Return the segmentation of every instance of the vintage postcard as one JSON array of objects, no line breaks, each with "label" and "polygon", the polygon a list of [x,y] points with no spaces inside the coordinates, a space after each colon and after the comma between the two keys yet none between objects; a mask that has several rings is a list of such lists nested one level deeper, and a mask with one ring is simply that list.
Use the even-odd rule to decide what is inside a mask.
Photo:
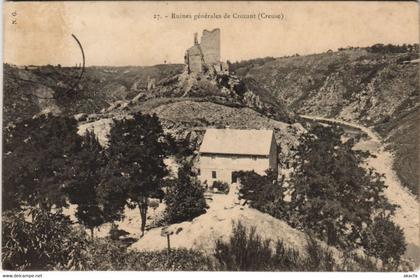
[{"label": "vintage postcard", "polygon": [[419,91],[419,18],[417,2],[336,2],[138,1],[54,1],[50,2],[4,2],[3,7],[3,42],[2,257],[3,271],[148,271],[405,272],[410,278],[420,265],[419,219],[418,103]]}]

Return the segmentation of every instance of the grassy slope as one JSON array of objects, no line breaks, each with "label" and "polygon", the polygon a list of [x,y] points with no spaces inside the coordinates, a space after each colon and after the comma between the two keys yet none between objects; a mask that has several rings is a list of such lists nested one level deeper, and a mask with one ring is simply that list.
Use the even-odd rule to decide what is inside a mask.
[{"label": "grassy slope", "polygon": [[418,196],[419,166],[419,149],[418,142],[419,128],[418,126],[419,120],[418,108],[409,113],[401,116],[402,117],[385,124],[378,126],[378,130],[386,126],[386,130],[382,131],[383,134],[387,134],[386,142],[390,143],[390,147],[395,151],[395,158],[394,167],[401,182],[413,192],[417,192]]}]

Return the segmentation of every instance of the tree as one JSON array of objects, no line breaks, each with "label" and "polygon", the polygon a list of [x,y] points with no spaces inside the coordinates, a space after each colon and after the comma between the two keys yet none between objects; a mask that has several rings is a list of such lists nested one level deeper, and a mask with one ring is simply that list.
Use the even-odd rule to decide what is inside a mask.
[{"label": "tree", "polygon": [[107,159],[104,153],[104,150],[93,132],[88,132],[83,138],[80,151],[72,155],[72,163],[69,172],[70,180],[65,188],[65,192],[67,193],[70,202],[77,205],[77,210],[75,215],[80,223],[90,230],[92,239],[94,235],[94,228],[99,226],[111,217],[106,218],[104,214],[109,211],[104,210],[104,202],[100,202],[98,195],[98,188],[103,178],[102,173],[103,168],[106,167]]},{"label": "tree", "polygon": [[372,169],[366,170],[361,166],[363,160],[367,157],[369,153],[353,150],[354,140],[350,139],[346,143],[341,143],[342,129],[335,127],[326,127],[318,125],[312,128],[308,133],[304,135],[296,152],[294,167],[295,171],[292,175],[293,186],[290,207],[291,217],[289,221],[293,226],[309,230],[332,245],[352,248],[361,245],[361,234],[366,226],[370,225],[373,216],[381,212],[389,215],[393,213],[395,207],[389,204],[383,193],[385,186],[379,174],[375,173]]},{"label": "tree", "polygon": [[66,206],[66,197],[62,190],[66,179],[64,174],[64,170],[71,162],[70,156],[79,150],[81,138],[77,134],[77,123],[73,118],[57,117],[50,115],[40,115],[42,116],[20,122],[13,126],[8,126],[4,132],[3,144],[4,148],[3,167],[3,209],[7,210],[24,206],[41,206],[48,210],[54,206],[59,207]]},{"label": "tree", "polygon": [[198,216],[206,212],[207,205],[204,196],[204,189],[200,183],[191,171],[191,164],[185,163],[178,169],[178,178],[167,188],[167,192],[165,196],[166,209],[165,211],[168,222],[173,223],[177,223],[185,221],[189,221]]},{"label": "tree", "polygon": [[194,151],[194,147],[191,147],[188,138],[175,138],[170,134],[165,134],[165,141],[167,144],[166,154],[169,156],[174,156],[175,160],[179,163],[183,163],[181,162],[184,161],[186,157],[193,155]]},{"label": "tree", "polygon": [[268,170],[264,176],[262,176],[253,171],[241,171],[237,173],[240,180],[239,198],[247,200],[245,202],[250,204],[250,206],[275,217],[284,219],[288,210],[284,197],[285,188],[283,186],[282,181],[277,181],[277,176],[274,171]]},{"label": "tree", "polygon": [[97,200],[100,205],[102,211],[102,215],[104,223],[108,223],[113,221],[120,220],[124,217],[124,212],[125,206],[127,202],[127,191],[125,181],[125,177],[119,169],[114,160],[108,159],[105,167],[101,169],[101,180],[97,188],[96,187]]},{"label": "tree", "polygon": [[403,230],[389,219],[389,217],[378,216],[374,220],[364,233],[363,238],[363,245],[368,255],[381,259],[384,264],[385,265],[395,269],[399,264],[400,258],[404,253],[406,249],[406,245]]},{"label": "tree", "polygon": [[[162,185],[161,181],[167,174],[167,170],[163,161],[166,156],[167,145],[162,127],[156,115],[150,116],[139,113],[130,118],[126,118],[114,121],[109,138],[110,145],[108,149],[108,153],[115,170],[111,170],[113,177],[119,181],[118,193],[123,194],[130,208],[138,207],[139,209],[142,221],[140,229],[143,235],[145,229],[148,204],[148,198],[159,190]],[[113,188],[108,188],[112,193]]]}]

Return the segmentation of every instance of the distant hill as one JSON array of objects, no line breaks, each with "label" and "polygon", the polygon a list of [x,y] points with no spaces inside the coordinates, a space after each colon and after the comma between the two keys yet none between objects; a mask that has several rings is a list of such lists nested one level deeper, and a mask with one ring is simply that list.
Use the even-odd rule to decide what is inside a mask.
[{"label": "distant hill", "polygon": [[75,68],[52,66],[30,67],[17,67],[5,64],[4,69],[4,122],[15,121],[27,117],[31,117],[45,109],[69,115],[80,113],[98,113],[115,101],[130,99],[142,91],[146,90],[148,83],[156,82],[170,75],[180,73],[184,66],[179,64],[167,65],[159,65],[147,67],[87,67],[81,80],[74,90],[68,92],[74,83],[81,70],[80,68]]},{"label": "distant hill", "polygon": [[326,53],[302,56],[257,59],[232,64],[232,69],[243,78],[252,78],[297,113],[341,119],[373,127],[385,140],[395,152],[396,156],[395,168],[404,184],[414,192],[418,190],[418,146],[417,138],[418,132],[419,62],[418,45],[407,46],[376,45],[369,48],[349,48],[334,52],[330,51]]}]

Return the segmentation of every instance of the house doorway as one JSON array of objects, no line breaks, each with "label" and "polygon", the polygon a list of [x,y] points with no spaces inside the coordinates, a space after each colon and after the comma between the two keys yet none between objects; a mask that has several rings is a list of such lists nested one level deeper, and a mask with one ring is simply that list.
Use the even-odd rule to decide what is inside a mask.
[{"label": "house doorway", "polygon": [[238,177],[238,175],[236,171],[233,171],[231,174],[231,183],[237,183]]}]

